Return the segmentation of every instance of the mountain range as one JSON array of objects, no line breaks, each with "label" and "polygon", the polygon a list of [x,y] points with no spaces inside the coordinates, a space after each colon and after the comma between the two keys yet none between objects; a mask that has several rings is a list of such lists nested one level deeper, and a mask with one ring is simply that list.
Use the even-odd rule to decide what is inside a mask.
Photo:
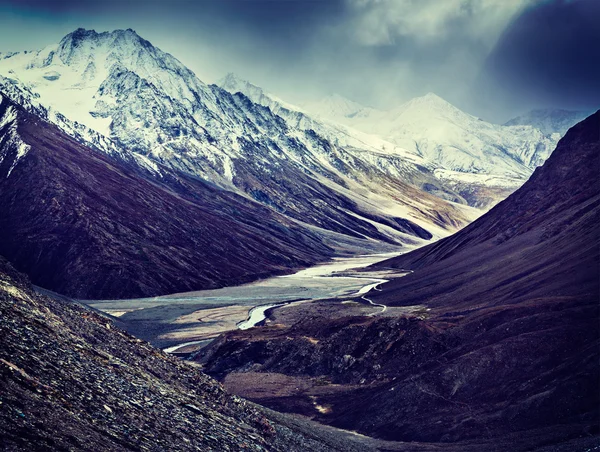
[{"label": "mountain range", "polygon": [[[154,47],[130,29],[106,33],[78,29],[57,43],[39,51],[0,55],[3,93],[31,112],[54,124],[86,146],[126,160],[146,172],[146,177],[162,183],[166,172],[174,172],[198,179],[261,204],[297,223],[326,237],[327,243],[341,252],[376,247],[378,243],[396,246],[445,235],[465,225],[479,213],[469,207],[459,194],[443,185],[419,158],[374,153],[339,144],[306,125],[291,126],[280,116],[240,94],[232,94],[214,85],[206,85],[176,59]],[[411,182],[416,180],[431,190],[427,193]]]},{"label": "mountain range", "polygon": [[[338,144],[307,126],[292,127],[280,116],[247,98],[201,82],[189,69],[130,30],[101,33],[79,29],[41,51],[0,55],[1,90],[5,101],[2,128],[5,178],[0,191],[0,201],[10,215],[4,217],[2,253],[21,270],[29,273],[37,285],[79,298],[148,296],[239,283],[327,259],[334,254],[388,249],[447,235],[478,215],[458,194],[440,184],[431,171],[412,160],[396,155],[382,156]],[[222,231],[234,231],[226,248],[233,250],[225,260]],[[447,199],[425,192],[411,182],[417,179]],[[158,205],[167,202],[178,212],[168,216]],[[66,216],[74,227],[56,232],[57,224],[63,229]],[[103,280],[83,285],[90,273]],[[168,247],[182,253],[179,257],[164,255]],[[214,219],[196,224],[191,216]],[[132,283],[131,273],[148,275]],[[202,212],[185,209],[190,201]],[[97,215],[99,209],[114,218],[108,219]],[[27,123],[41,128],[38,137]],[[59,155],[73,150],[78,157]],[[287,235],[291,227],[301,235]],[[64,170],[54,174],[55,168],[62,165]],[[47,268],[61,269],[50,275]],[[161,192],[144,201],[155,190]],[[91,252],[79,253],[79,246]]]},{"label": "mountain range", "polygon": [[[218,86],[204,84],[188,68],[130,30],[99,33],[80,28],[42,50],[0,55],[0,91],[16,104],[3,112],[4,147],[6,176],[0,188],[0,201],[11,215],[5,217],[3,227],[7,238],[0,251],[41,286],[76,297],[91,298],[148,296],[238,283],[314,263],[336,254],[385,250],[443,237],[468,224],[485,209],[514,190],[549,153],[559,134],[548,136],[530,126],[494,126],[464,113],[432,94],[414,100],[389,113],[359,107],[357,103],[337,101],[311,115],[230,74]],[[170,198],[173,207],[191,200],[206,215],[227,216],[227,223],[215,219],[207,226],[195,225],[187,208],[166,218],[156,204]],[[64,217],[47,209],[52,198],[64,209],[72,209],[76,199],[81,223],[68,230],[82,241],[53,230]],[[140,182],[139,187],[123,178],[103,185],[101,173],[95,165],[96,181],[86,177],[91,160],[116,168],[110,174],[124,173]],[[145,203],[146,230],[131,227],[117,234],[118,228],[107,224],[139,223],[140,202],[150,191],[145,186],[168,192]],[[212,249],[223,255],[222,230],[240,232],[230,253],[231,265],[213,257]],[[84,159],[55,175],[53,167],[76,160],[58,155],[71,147],[61,143],[74,139],[79,143],[77,155]],[[42,142],[23,123],[37,123],[54,138]],[[79,245],[104,251],[91,252],[65,263]],[[326,111],[333,118],[341,114],[357,128],[319,118]],[[96,230],[99,209],[116,216]],[[36,187],[25,193],[39,202],[14,197],[20,186]],[[106,280],[82,285],[90,271]],[[181,251],[179,259],[161,252],[165,245]],[[132,283],[131,273],[140,271],[149,281]],[[49,196],[48,184],[66,200]],[[149,268],[164,270],[164,276],[157,278]],[[125,199],[118,201],[108,191],[120,192]],[[48,268],[58,266],[61,270],[50,276]],[[169,223],[179,233],[167,233]],[[116,258],[106,263],[108,250]],[[36,158],[43,153],[53,161]]]},{"label": "mountain range", "polygon": [[[207,85],[179,61],[128,29],[99,33],[79,28],[43,50],[0,54],[0,444],[4,450],[213,450],[360,451],[364,450],[539,451],[593,450],[599,437],[600,281],[600,112],[532,111],[498,126],[466,113],[430,92],[384,112],[335,95],[297,107],[230,73],[216,85]],[[118,329],[127,322],[87,307],[81,300],[139,298],[243,284],[345,256],[385,251],[406,252],[367,268],[336,274],[375,281],[354,294],[325,300],[304,299],[263,308],[265,319],[249,329],[230,330],[192,352],[185,363]],[[182,308],[173,297],[174,329],[184,331],[189,323],[176,323],[183,311],[197,325],[219,322],[202,314],[215,299],[197,296],[199,306]],[[163,305],[150,308],[160,323]]]},{"label": "mountain range", "polygon": [[[305,103],[301,108],[280,101],[258,87],[229,73],[219,84],[231,92],[242,92],[255,102],[267,106],[293,124],[303,121],[332,140],[344,140],[344,144],[354,147],[369,145],[373,152],[401,155],[427,167],[443,186],[457,192],[470,206],[489,208],[523,184],[537,166],[544,162],[568,128],[586,116],[578,112],[545,111],[545,121],[533,121],[534,114],[515,119],[504,125],[492,124],[463,112],[431,92],[388,111],[366,107],[337,95],[327,97],[318,102]],[[413,178],[411,182],[432,193],[440,194],[438,190]]]}]

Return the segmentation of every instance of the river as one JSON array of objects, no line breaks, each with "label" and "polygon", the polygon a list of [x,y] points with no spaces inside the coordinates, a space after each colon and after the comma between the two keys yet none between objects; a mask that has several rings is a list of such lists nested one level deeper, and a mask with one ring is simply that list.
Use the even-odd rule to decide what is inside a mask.
[{"label": "river", "polygon": [[361,296],[367,302],[376,305],[363,296],[387,280],[376,277],[354,273],[349,270],[365,267],[403,253],[392,253],[366,255],[349,258],[336,258],[329,262],[301,270],[293,274],[269,278],[249,284],[212,290],[200,291],[134,300],[102,300],[89,303],[95,308],[118,317],[130,333],[147,340],[168,352],[177,353],[178,349],[201,343],[222,333],[234,329],[249,329],[263,322],[269,310],[285,304],[300,303],[319,299]]}]

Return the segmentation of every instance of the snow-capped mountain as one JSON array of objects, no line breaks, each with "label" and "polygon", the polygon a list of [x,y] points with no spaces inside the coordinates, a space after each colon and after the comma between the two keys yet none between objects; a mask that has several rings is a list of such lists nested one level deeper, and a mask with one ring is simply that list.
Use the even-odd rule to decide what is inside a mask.
[{"label": "snow-capped mountain", "polygon": [[348,118],[353,118],[357,116],[365,116],[372,113],[374,109],[360,105],[362,104],[350,100],[338,94],[332,94],[318,101],[308,102],[302,105],[304,109],[314,115],[321,118],[335,119]]},{"label": "snow-capped mountain", "polygon": [[488,123],[478,118],[463,112],[433,93],[429,93],[423,96],[415,98],[390,111],[370,110],[369,114],[358,115],[348,118],[345,122],[361,130],[383,137],[416,153],[446,169],[464,172],[496,174],[519,178],[530,174],[533,167],[540,166],[555,146],[555,140],[548,138],[540,131],[528,126],[507,127]]},{"label": "snow-capped mountain", "polygon": [[[475,205],[485,205],[485,196],[480,193],[484,191],[497,201],[521,185],[537,167],[543,163],[555,147],[560,135],[549,135],[530,125],[503,126],[489,123],[462,111],[433,93],[429,93],[421,97],[415,98],[398,107],[388,111],[356,107],[356,113],[348,115],[342,110],[331,109],[332,115],[329,119],[377,136],[422,158],[433,165],[435,175]],[[316,108],[315,113],[320,114],[328,109]]]},{"label": "snow-capped mountain", "polygon": [[[255,86],[230,74],[222,83],[223,87],[233,92],[241,91],[256,102],[270,107],[289,122],[296,123],[299,114],[315,130],[332,140],[343,140],[344,145],[354,148],[368,148],[371,155],[401,155],[404,162],[409,161],[421,168],[426,168],[431,171],[443,189],[436,188],[429,191],[443,197],[447,197],[447,190],[457,193],[471,205],[484,208],[493,205],[523,184],[537,166],[543,163],[553,149],[561,135],[547,136],[536,128],[528,125],[504,126],[489,123],[463,112],[433,93],[413,99],[390,111],[383,111],[363,106],[337,95],[299,107],[288,104],[282,105],[278,99]],[[384,171],[394,175],[393,165],[380,157],[376,164]],[[403,176],[408,182],[419,185],[419,177],[406,168]],[[420,187],[431,188],[430,182],[421,182]]]},{"label": "snow-capped mountain", "polygon": [[540,130],[547,135],[558,134],[562,136],[566,133],[569,128],[586,118],[590,114],[582,111],[573,111],[558,109],[536,109],[514,118],[504,124],[508,126],[521,125],[529,125]]},{"label": "snow-capped mountain", "polygon": [[85,299],[100,298],[143,297],[241,283],[294,268],[311,265],[334,254],[334,250],[325,244],[324,235],[244,197],[160,165],[160,177],[130,154],[108,154],[97,148],[83,144],[41,117],[26,110],[0,93],[0,255],[10,260],[19,270],[27,273],[37,285],[63,294]]},{"label": "snow-capped mountain", "polygon": [[[316,227],[336,237],[337,243],[353,240],[405,243],[445,235],[463,225],[476,215],[465,206],[449,203],[416,188],[404,174],[411,173],[450,199],[464,202],[460,196],[441,184],[427,168],[418,169],[419,156],[370,152],[364,144],[359,150],[348,143],[357,137],[345,138],[339,133],[320,134],[318,124],[298,111],[296,124],[239,93],[231,93],[215,85],[206,85],[174,57],[159,50],[130,30],[101,33],[79,29],[62,38],[61,42],[41,50],[0,56],[0,74],[6,77],[2,85],[11,85],[6,95],[17,92],[24,98],[23,105],[36,105],[45,110],[47,118],[71,134],[74,128],[83,130],[77,138],[109,153],[121,152],[160,179],[163,167],[193,175],[228,190],[242,194],[311,228]],[[109,143],[100,147],[103,136]]]},{"label": "snow-capped mountain", "polygon": [[365,133],[337,122],[322,118],[308,113],[302,108],[286,102],[257,86],[230,73],[217,84],[231,93],[242,93],[255,103],[265,106],[285,120],[290,128],[305,130],[311,130],[328,141],[335,146],[342,149],[363,167],[362,172],[367,168],[385,173],[387,177],[409,183],[418,187],[443,199],[459,202],[466,202],[455,192],[439,181],[434,174],[435,166],[420,156],[388,141],[374,135]]},{"label": "snow-capped mountain", "polygon": [[265,92],[263,89],[245,80],[238,77],[233,73],[228,73],[226,76],[216,83],[220,87],[233,94],[239,92],[245,95],[254,102],[261,105],[269,107],[273,113],[279,115],[281,110],[296,111],[300,111],[300,109],[294,105],[290,104],[270,93]]}]

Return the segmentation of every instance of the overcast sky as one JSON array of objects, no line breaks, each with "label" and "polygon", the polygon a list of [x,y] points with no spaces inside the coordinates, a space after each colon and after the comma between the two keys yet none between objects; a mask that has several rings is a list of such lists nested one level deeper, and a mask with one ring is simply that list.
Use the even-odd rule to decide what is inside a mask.
[{"label": "overcast sky", "polygon": [[33,50],[57,42],[66,34],[79,27],[104,31],[120,28],[132,28],[149,41],[178,58],[206,82],[213,82],[232,71],[289,101],[299,103],[335,93],[370,106],[389,109],[411,98],[432,91],[471,113],[499,122],[532,107],[557,107],[588,110],[600,106],[600,0],[193,0],[148,1],[136,0],[0,0],[0,51]]}]

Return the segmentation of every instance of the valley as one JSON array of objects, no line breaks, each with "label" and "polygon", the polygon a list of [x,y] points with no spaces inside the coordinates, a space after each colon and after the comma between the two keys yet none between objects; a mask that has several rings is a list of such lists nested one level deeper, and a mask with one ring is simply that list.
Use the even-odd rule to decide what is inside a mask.
[{"label": "valley", "polygon": [[403,272],[395,270],[366,273],[355,271],[408,251],[398,251],[390,253],[368,255],[350,258],[337,258],[330,262],[310,267],[289,275],[268,278],[252,283],[213,290],[189,292],[158,297],[136,299],[83,301],[90,306],[115,318],[117,324],[132,334],[172,353],[190,354],[205,346],[220,334],[237,329],[247,329],[262,323],[275,307],[293,308],[298,305],[324,299],[345,303],[344,312],[352,312],[358,315],[378,315],[382,307],[370,307],[368,301],[360,299],[375,286],[381,284],[383,275],[387,278],[403,276]]},{"label": "valley", "polygon": [[489,450],[535,450],[546,443],[563,442],[575,451],[597,440],[600,393],[598,389],[600,336],[597,324],[600,314],[598,301],[600,186],[596,177],[600,168],[600,111],[570,129],[546,164],[539,168],[522,188],[477,220],[450,237],[365,268],[366,276],[394,270],[405,274],[368,293],[369,302],[387,307],[385,312],[371,317],[327,300],[274,310],[268,325],[224,334],[194,356],[208,374],[220,380],[232,392],[277,410],[296,413],[339,428],[348,429],[383,440],[460,444],[482,438],[495,439]]},{"label": "valley", "polygon": [[[0,40],[0,449],[8,451],[43,450],[162,452],[166,450],[285,452],[439,451],[458,452],[575,452],[600,449],[600,111],[592,101],[555,104],[540,97],[525,110],[500,106],[484,118],[484,100],[468,99],[478,83],[467,61],[510,32],[510,19],[555,3],[574,9],[589,2],[510,2],[412,2],[344,1],[336,21],[325,20],[336,2],[268,2],[268,15],[260,1],[232,2],[183,2],[191,17],[171,23],[178,1],[144,4],[143,16],[168,5],[158,27],[101,31],[85,27],[57,32],[73,19],[31,38],[35,50],[7,49]],[[199,19],[219,15],[219,8],[242,8],[238,16],[227,14],[206,29],[213,35],[228,29],[227,39],[201,41]],[[301,34],[311,8],[331,8],[320,12],[327,32]],[[281,30],[296,36],[288,49],[266,35]],[[394,60],[386,76],[366,70]],[[51,4],[36,19],[50,27]],[[487,37],[483,32],[502,16],[505,23]],[[123,1],[123,18],[138,3]],[[276,20],[278,8],[299,9]],[[446,54],[465,64],[441,63]],[[489,16],[471,28],[470,21],[485,13]],[[325,41],[337,42],[326,56]],[[230,70],[257,79],[259,86]]]}]

